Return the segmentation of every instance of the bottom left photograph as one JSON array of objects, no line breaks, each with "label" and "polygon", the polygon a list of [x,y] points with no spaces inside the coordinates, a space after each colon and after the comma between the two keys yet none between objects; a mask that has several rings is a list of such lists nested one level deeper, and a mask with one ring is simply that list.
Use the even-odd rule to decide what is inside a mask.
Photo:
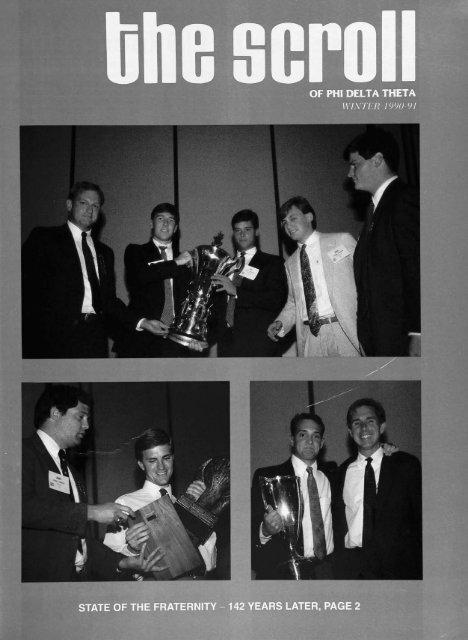
[{"label": "bottom left photograph", "polygon": [[52,582],[130,580],[230,580],[230,525],[229,382],[78,382],[59,384],[22,384],[23,423],[22,464],[22,557],[21,578],[23,582]]}]

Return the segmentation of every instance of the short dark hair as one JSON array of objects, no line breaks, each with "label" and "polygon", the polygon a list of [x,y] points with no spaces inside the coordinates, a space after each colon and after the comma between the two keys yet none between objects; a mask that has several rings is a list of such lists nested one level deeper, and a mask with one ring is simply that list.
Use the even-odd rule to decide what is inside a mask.
[{"label": "short dark hair", "polygon": [[150,217],[152,222],[158,214],[166,212],[174,216],[177,226],[179,223],[179,217],[180,219],[179,213],[176,207],[172,204],[167,202],[163,202],[156,205],[151,212]]},{"label": "short dark hair", "polygon": [[45,389],[37,401],[35,406],[34,415],[34,425],[36,429],[40,428],[50,416],[51,409],[55,407],[62,415],[66,413],[68,409],[76,407],[80,401],[89,406],[91,402],[90,397],[85,391],[78,387],[69,385],[47,385]]},{"label": "short dark hair", "polygon": [[94,191],[98,193],[100,201],[100,205],[101,207],[104,203],[105,198],[102,189],[96,184],[91,182],[85,181],[81,181],[75,183],[70,190],[67,199],[73,202],[85,191]]},{"label": "short dark hair", "polygon": [[301,422],[305,420],[311,420],[316,423],[320,427],[321,431],[321,435],[323,438],[325,430],[325,426],[323,421],[319,415],[309,412],[303,412],[295,415],[292,419],[290,425],[290,433],[292,437],[294,437],[297,429]]},{"label": "short dark hair", "polygon": [[386,421],[386,414],[382,404],[375,400],[371,398],[362,398],[357,400],[351,404],[348,410],[346,419],[348,428],[351,428],[352,416],[353,412],[358,408],[363,406],[367,406],[372,407],[375,411],[378,420],[380,425]]},{"label": "short dark hair", "polygon": [[142,455],[144,451],[157,446],[169,444],[172,452],[172,440],[165,430],[149,428],[142,433],[135,441],[134,447],[136,460],[142,461]]},{"label": "short dark hair", "polygon": [[393,135],[389,132],[379,127],[371,127],[362,134],[353,139],[344,150],[343,157],[346,161],[349,161],[351,154],[356,152],[365,159],[372,158],[376,153],[380,152],[383,156],[390,170],[397,174],[399,165],[400,155],[399,147]]},{"label": "short dark hair", "polygon": [[243,209],[234,214],[231,221],[232,230],[236,224],[240,222],[251,222],[255,230],[259,228],[259,219],[257,214],[253,210],[247,209]]},{"label": "short dark hair", "polygon": [[316,218],[316,214],[313,208],[307,199],[301,196],[295,196],[286,201],[281,207],[279,211],[279,217],[282,222],[286,217],[291,208],[295,206],[297,208],[305,215],[308,213],[312,213],[313,217],[312,224],[312,228],[315,230],[317,226]]}]

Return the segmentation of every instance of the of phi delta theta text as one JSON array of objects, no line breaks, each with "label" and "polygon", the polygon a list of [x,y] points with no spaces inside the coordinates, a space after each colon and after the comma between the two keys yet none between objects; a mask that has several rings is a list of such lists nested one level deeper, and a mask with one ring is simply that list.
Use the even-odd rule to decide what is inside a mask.
[{"label": "of phi delta theta text", "polygon": [[316,99],[337,100],[341,101],[343,110],[392,111],[411,110],[416,110],[417,105],[416,98],[416,93],[414,89],[404,88],[382,89],[363,88],[359,89],[316,89],[310,90],[308,94],[310,98]]},{"label": "of phi delta theta text", "polygon": [[228,613],[237,614],[259,612],[295,612],[299,611],[306,612],[356,612],[361,610],[361,603],[357,601],[247,601],[226,602],[200,601],[195,602],[183,601],[170,601],[168,602],[110,602],[78,603],[78,609],[79,613],[100,614],[120,612],[149,613],[184,613],[224,611]]}]

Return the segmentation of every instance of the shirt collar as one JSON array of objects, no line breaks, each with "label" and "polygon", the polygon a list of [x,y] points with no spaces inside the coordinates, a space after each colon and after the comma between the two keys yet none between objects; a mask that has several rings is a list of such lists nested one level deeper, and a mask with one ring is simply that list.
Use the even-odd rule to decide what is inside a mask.
[{"label": "shirt collar", "polygon": [[372,457],[372,462],[376,464],[381,463],[383,456],[383,450],[381,446],[370,456],[364,456],[363,454],[359,453],[358,454],[357,460],[358,464],[362,464],[363,465],[367,464],[366,462],[366,458],[368,457]]},{"label": "shirt collar", "polygon": [[307,247],[312,247],[317,245],[319,241],[318,236],[318,235],[314,230],[304,243],[298,243],[300,248],[304,245]]},{"label": "shirt collar", "polygon": [[61,448],[54,439],[41,429],[38,429],[37,432],[38,437],[40,438],[48,452],[53,458],[58,458],[58,454]]},{"label": "shirt collar", "polygon": [[[253,257],[257,251],[257,248],[255,247],[251,247],[251,248],[245,251],[245,257]],[[238,250],[237,253],[237,257],[240,257],[241,253],[242,252]]]},{"label": "shirt collar", "polygon": [[[82,235],[83,231],[73,223],[69,220],[68,219],[67,224],[72,234],[75,241],[79,240],[80,242],[82,239]],[[91,230],[89,230],[85,232],[87,236],[87,238],[90,238],[91,232]]]},{"label": "shirt collar", "polygon": [[376,208],[385,190],[391,182],[392,182],[397,179],[398,175],[395,175],[389,178],[380,185],[374,194],[373,193],[372,199],[374,206],[374,208]]},{"label": "shirt collar", "polygon": [[291,460],[296,476],[302,477],[306,470],[308,466],[311,466],[315,473],[317,472],[317,463],[316,459],[312,465],[308,465],[303,461],[293,454],[292,453]]},{"label": "shirt collar", "polygon": [[158,499],[160,496],[160,491],[164,488],[171,497],[172,495],[172,490],[171,485],[167,485],[162,487],[150,481],[146,480],[143,486],[144,490],[151,494],[154,499]]},{"label": "shirt collar", "polygon": [[153,237],[152,240],[155,245],[158,249],[162,247],[166,248],[167,249],[172,248],[172,242],[170,242],[166,244],[159,240]]}]

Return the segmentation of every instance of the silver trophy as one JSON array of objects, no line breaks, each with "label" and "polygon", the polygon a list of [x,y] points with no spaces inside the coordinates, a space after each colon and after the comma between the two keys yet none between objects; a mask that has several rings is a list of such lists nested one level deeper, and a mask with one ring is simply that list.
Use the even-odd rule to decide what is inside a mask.
[{"label": "silver trophy", "polygon": [[193,262],[192,269],[192,276],[189,286],[187,295],[180,312],[175,318],[169,330],[168,338],[188,348],[192,343],[198,343],[204,349],[208,347],[207,337],[207,322],[211,311],[214,286],[212,276],[216,274],[229,275],[240,266],[242,258],[233,258],[221,248],[223,234],[219,233],[214,239],[212,245],[202,245],[195,248],[191,253]]},{"label": "silver trophy", "polygon": [[289,558],[285,567],[287,575],[294,580],[301,580],[299,562],[302,558],[297,550],[303,515],[303,499],[300,486],[300,478],[293,476],[277,476],[273,477],[259,477],[260,485],[265,511],[269,505],[280,514],[283,522],[283,529],[281,533],[285,540],[289,550]]}]

